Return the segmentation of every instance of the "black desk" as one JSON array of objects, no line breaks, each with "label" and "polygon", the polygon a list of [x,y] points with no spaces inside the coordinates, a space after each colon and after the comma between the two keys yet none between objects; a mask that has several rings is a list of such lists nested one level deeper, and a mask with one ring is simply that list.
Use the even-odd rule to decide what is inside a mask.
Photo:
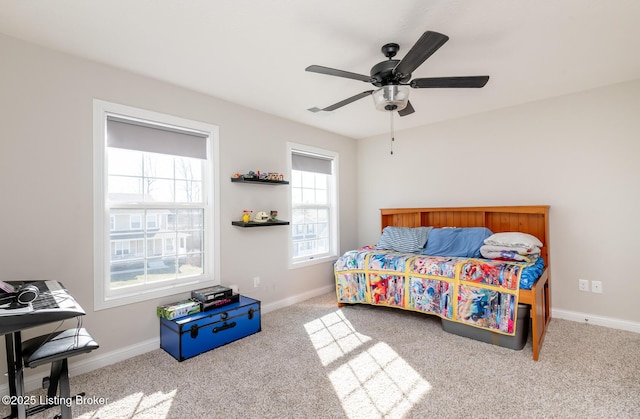
[{"label": "black desk", "polygon": [[[4,334],[5,337],[9,387],[12,401],[19,401],[24,395],[24,386],[21,331],[33,327],[80,316],[86,314],[82,308],[68,292],[61,283],[56,282],[59,289],[52,291],[46,290],[46,284],[52,281],[7,281],[11,285],[18,286],[24,284],[30,284],[37,285],[40,290],[40,294],[32,304],[24,308],[10,309],[0,309],[0,334]],[[22,419],[26,418],[26,407],[24,403],[11,403],[11,417]],[[59,307],[39,308],[31,308],[41,306],[42,300],[53,297],[57,300]]]}]

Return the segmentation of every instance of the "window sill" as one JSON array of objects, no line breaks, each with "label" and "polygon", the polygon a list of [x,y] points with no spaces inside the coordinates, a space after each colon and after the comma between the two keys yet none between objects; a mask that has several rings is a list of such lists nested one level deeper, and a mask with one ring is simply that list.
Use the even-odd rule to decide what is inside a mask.
[{"label": "window sill", "polygon": [[171,285],[161,288],[142,290],[135,291],[124,295],[119,295],[101,298],[97,294],[94,300],[94,310],[98,311],[141,302],[158,299],[164,297],[186,293],[198,288],[205,288],[215,285],[219,285],[219,281],[209,280],[201,280],[199,281],[191,281],[187,283],[177,284]]},{"label": "window sill", "polygon": [[328,256],[320,257],[303,260],[294,261],[290,262],[289,269],[295,269],[319,264],[328,263],[334,264],[337,259],[337,255],[330,255]]}]

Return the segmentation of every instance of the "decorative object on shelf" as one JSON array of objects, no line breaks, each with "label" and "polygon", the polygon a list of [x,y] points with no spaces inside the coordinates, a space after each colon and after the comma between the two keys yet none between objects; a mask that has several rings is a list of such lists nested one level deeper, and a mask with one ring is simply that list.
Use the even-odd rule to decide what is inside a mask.
[{"label": "decorative object on shelf", "polygon": [[255,172],[251,171],[250,171],[247,173],[240,176],[244,179],[258,179],[259,177],[259,171],[257,175]]},{"label": "decorative object on shelf", "polygon": [[278,211],[274,210],[271,210],[270,213],[270,222],[277,221]]},{"label": "decorative object on shelf", "polygon": [[269,173],[267,176],[267,180],[274,181],[281,181],[284,179],[284,175],[281,173]]},{"label": "decorative object on shelf", "polygon": [[264,211],[259,211],[254,218],[253,221],[259,223],[266,223],[270,218],[268,214]]},{"label": "decorative object on shelf", "polygon": [[251,220],[251,215],[253,211],[251,210],[243,210],[242,221],[242,222],[247,223],[249,223]]},{"label": "decorative object on shelf", "polygon": [[238,179],[234,181],[244,181],[242,180],[251,181],[276,182],[280,183],[284,182],[284,176],[282,173],[272,172],[265,172],[257,171],[257,173],[253,171],[249,171],[247,174],[234,173],[231,180]]}]

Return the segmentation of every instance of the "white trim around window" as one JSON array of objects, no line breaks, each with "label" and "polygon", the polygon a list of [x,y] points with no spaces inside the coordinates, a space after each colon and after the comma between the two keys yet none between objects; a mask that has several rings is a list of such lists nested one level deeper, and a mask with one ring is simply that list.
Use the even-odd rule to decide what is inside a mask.
[{"label": "white trim around window", "polygon": [[[218,126],[95,99],[93,103],[94,189],[94,310],[106,309],[186,292],[195,289],[219,284],[220,272],[220,256],[219,245],[220,241],[219,202],[219,149]],[[115,290],[110,287],[110,260],[111,255],[110,232],[116,221],[110,214],[110,205],[107,200],[108,177],[107,172],[107,117],[146,121],[170,130],[172,126],[186,132],[192,131],[206,139],[206,158],[203,173],[205,187],[203,191],[204,219],[203,262],[202,273],[189,277]],[[124,202],[122,207],[136,209],[135,205]],[[151,203],[147,209],[153,210],[155,204]],[[182,204],[176,204],[178,211]],[[141,220],[141,226],[148,224]],[[190,208],[188,204],[184,204],[184,208]],[[156,205],[159,209],[164,206]]]},{"label": "white trim around window", "polygon": [[[288,199],[291,217],[291,224],[288,249],[289,269],[298,268],[321,263],[325,263],[335,260],[339,252],[339,215],[338,195],[339,174],[338,170],[339,164],[339,156],[337,152],[301,144],[287,142],[287,172],[290,179],[289,195]],[[331,173],[328,177],[328,200],[326,204],[317,206],[312,204],[307,208],[312,209],[329,210],[329,230],[328,243],[329,247],[326,252],[304,256],[294,256],[294,235],[296,234],[295,209],[306,207],[303,205],[299,207],[294,206],[293,190],[295,186],[292,178],[293,170],[293,154],[304,157],[309,157],[313,160],[318,160],[319,165],[311,166],[310,172],[326,173],[328,167]],[[304,230],[306,226],[299,226]]]}]

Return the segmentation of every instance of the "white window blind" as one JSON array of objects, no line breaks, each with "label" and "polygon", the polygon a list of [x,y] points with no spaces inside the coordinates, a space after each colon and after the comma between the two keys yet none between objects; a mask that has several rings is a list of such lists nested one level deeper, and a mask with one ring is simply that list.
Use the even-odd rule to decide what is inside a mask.
[{"label": "white window blind", "polygon": [[107,119],[107,146],[112,147],[186,157],[207,159],[207,134],[158,125],[150,125],[142,121],[127,119],[109,115]]},{"label": "white window blind", "polygon": [[332,175],[332,159],[326,158],[326,157],[309,154],[304,154],[297,152],[292,152],[292,169],[301,171],[319,173],[328,175]]}]

